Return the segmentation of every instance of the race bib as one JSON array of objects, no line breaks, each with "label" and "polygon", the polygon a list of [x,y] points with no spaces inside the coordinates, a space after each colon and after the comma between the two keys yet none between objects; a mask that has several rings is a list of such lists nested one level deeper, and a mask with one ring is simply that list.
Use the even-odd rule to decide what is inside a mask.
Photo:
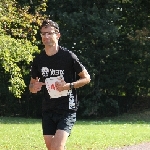
[{"label": "race bib", "polygon": [[62,96],[67,96],[68,94],[68,90],[65,90],[60,92],[56,89],[55,82],[60,82],[60,77],[49,77],[51,78],[46,78],[45,81],[46,87],[48,92],[50,96],[50,98],[58,98]]}]

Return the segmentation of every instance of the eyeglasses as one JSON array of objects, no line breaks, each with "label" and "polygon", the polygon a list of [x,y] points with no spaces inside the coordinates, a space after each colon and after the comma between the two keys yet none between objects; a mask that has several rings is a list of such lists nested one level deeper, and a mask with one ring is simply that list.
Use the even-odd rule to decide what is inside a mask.
[{"label": "eyeglasses", "polygon": [[40,35],[41,33],[41,37],[47,36],[51,36],[55,33],[57,32],[41,32]]}]

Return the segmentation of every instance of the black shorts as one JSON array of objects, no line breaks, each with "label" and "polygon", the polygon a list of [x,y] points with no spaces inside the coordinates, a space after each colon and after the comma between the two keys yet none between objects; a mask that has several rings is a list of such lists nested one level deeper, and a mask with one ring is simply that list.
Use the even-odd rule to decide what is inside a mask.
[{"label": "black shorts", "polygon": [[67,112],[63,114],[59,114],[54,112],[43,112],[42,119],[42,125],[43,131],[43,135],[55,135],[56,132],[59,128],[59,130],[63,130],[70,134],[71,132],[71,130],[76,120],[76,113],[73,113]]}]

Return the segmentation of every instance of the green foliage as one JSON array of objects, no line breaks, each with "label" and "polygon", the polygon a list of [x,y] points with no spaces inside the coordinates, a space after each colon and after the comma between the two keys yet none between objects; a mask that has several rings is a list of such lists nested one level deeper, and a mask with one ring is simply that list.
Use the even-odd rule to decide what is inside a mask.
[{"label": "green foliage", "polygon": [[[23,89],[24,89],[29,79],[27,77],[29,74],[29,63],[32,59],[33,53],[38,51],[37,47],[32,47],[32,44],[37,46],[41,50],[41,40],[38,29],[42,19],[49,16],[53,20],[59,23],[61,35],[60,44],[75,52],[86,67],[91,76],[91,83],[81,89],[78,89],[79,97],[81,97],[80,107],[84,110],[83,114],[87,115],[92,113],[100,115],[111,110],[113,108],[119,109],[118,108],[116,100],[110,98],[112,95],[117,96],[127,96],[129,97],[143,95],[149,95],[150,91],[150,83],[149,76],[150,70],[149,66],[150,60],[150,53],[149,30],[150,26],[149,22],[150,10],[148,6],[150,5],[150,1],[146,0],[145,1],[139,0],[138,1],[132,0],[93,0],[95,1],[87,0],[42,0],[32,1],[26,0],[7,0],[3,1],[0,1],[0,34],[2,38],[0,40],[1,47],[0,58],[1,56],[0,63],[1,75],[3,75],[3,68],[7,76],[5,80],[10,79],[10,83],[7,83],[11,91],[20,97],[21,93],[26,94]],[[107,103],[102,102],[105,101],[101,95],[108,96]],[[20,51],[18,47],[22,47]],[[24,52],[22,56],[22,48]],[[23,40],[16,40],[18,39],[25,39]],[[24,103],[25,99],[22,100]]]},{"label": "green foliage", "polygon": [[[37,43],[36,39],[37,29],[38,31],[38,26],[40,23],[40,15],[36,13],[34,16],[32,15],[28,12],[30,7],[26,4],[21,7],[21,5],[19,5],[17,1],[7,0],[5,1],[0,1],[0,29],[1,33],[0,38],[0,55],[1,59],[0,63],[5,70],[5,72],[9,77],[10,78],[8,86],[9,90],[17,97],[20,98],[24,91],[26,86],[25,84],[24,77],[25,75],[29,74],[29,70],[26,69],[30,67],[28,67],[33,58],[33,53],[38,52],[38,48],[31,43]],[[10,35],[8,36],[5,35]]]},{"label": "green foliage", "polygon": [[[44,17],[39,13],[40,9],[43,13],[45,8],[46,7],[45,2],[41,3],[38,5],[37,5],[35,10],[34,11],[34,15],[30,14],[30,8],[32,8],[28,5],[27,1],[21,5],[16,1],[18,0],[11,1],[13,0],[5,0],[7,1],[0,2],[0,27],[6,32],[4,33],[12,36],[10,37],[14,37],[16,39],[26,39],[30,40],[30,42],[38,44],[37,40],[36,42],[36,37],[39,27],[40,22],[41,24],[41,19]],[[20,0],[19,2],[21,2]]]},{"label": "green foliage", "polygon": [[23,71],[23,66],[21,66],[20,67],[19,62],[26,62],[26,66],[27,65],[31,62],[33,58],[32,54],[38,51],[38,49],[37,47],[32,45],[29,41],[25,40],[16,40],[8,36],[1,35],[0,38],[0,61],[3,68],[5,69],[7,75],[9,72],[10,78],[10,83],[9,87],[10,91],[12,91],[16,97],[21,97],[21,95],[23,92],[26,86],[24,82],[23,75],[25,71],[24,69]]},{"label": "green foliage", "polygon": [[121,61],[123,70],[121,74],[124,74],[124,80],[122,85],[121,86],[120,91],[124,91],[125,95],[149,95],[149,76],[148,78],[149,70],[149,52],[150,54],[149,47],[150,47],[149,40],[149,19],[148,17],[150,13],[148,7],[150,3],[149,1],[144,1],[144,2],[140,0],[138,1],[131,1],[131,0],[127,2],[123,2],[120,6],[119,11],[120,9],[120,18],[117,23],[119,26],[120,39],[118,44],[116,46],[120,51],[120,55],[119,53],[120,58],[119,62]]}]

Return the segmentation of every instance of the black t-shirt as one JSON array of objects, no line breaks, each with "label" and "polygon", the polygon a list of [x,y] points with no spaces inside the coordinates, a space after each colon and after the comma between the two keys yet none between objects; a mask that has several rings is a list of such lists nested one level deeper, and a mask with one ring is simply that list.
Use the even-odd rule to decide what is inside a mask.
[{"label": "black t-shirt", "polygon": [[77,110],[78,106],[77,96],[76,93],[76,89],[68,90],[61,92],[57,91],[55,87],[54,82],[58,79],[63,78],[66,83],[70,83],[76,81],[76,75],[83,71],[84,67],[79,61],[79,60],[76,55],[72,52],[64,48],[60,47],[57,53],[51,56],[46,55],[45,51],[43,51],[33,59],[33,61],[31,69],[31,77],[35,79],[36,77],[40,78],[40,82],[45,82],[46,84],[43,88],[44,96],[42,106],[42,110],[45,111],[55,111],[59,113],[63,113],[65,111],[70,111],[72,112]]}]

